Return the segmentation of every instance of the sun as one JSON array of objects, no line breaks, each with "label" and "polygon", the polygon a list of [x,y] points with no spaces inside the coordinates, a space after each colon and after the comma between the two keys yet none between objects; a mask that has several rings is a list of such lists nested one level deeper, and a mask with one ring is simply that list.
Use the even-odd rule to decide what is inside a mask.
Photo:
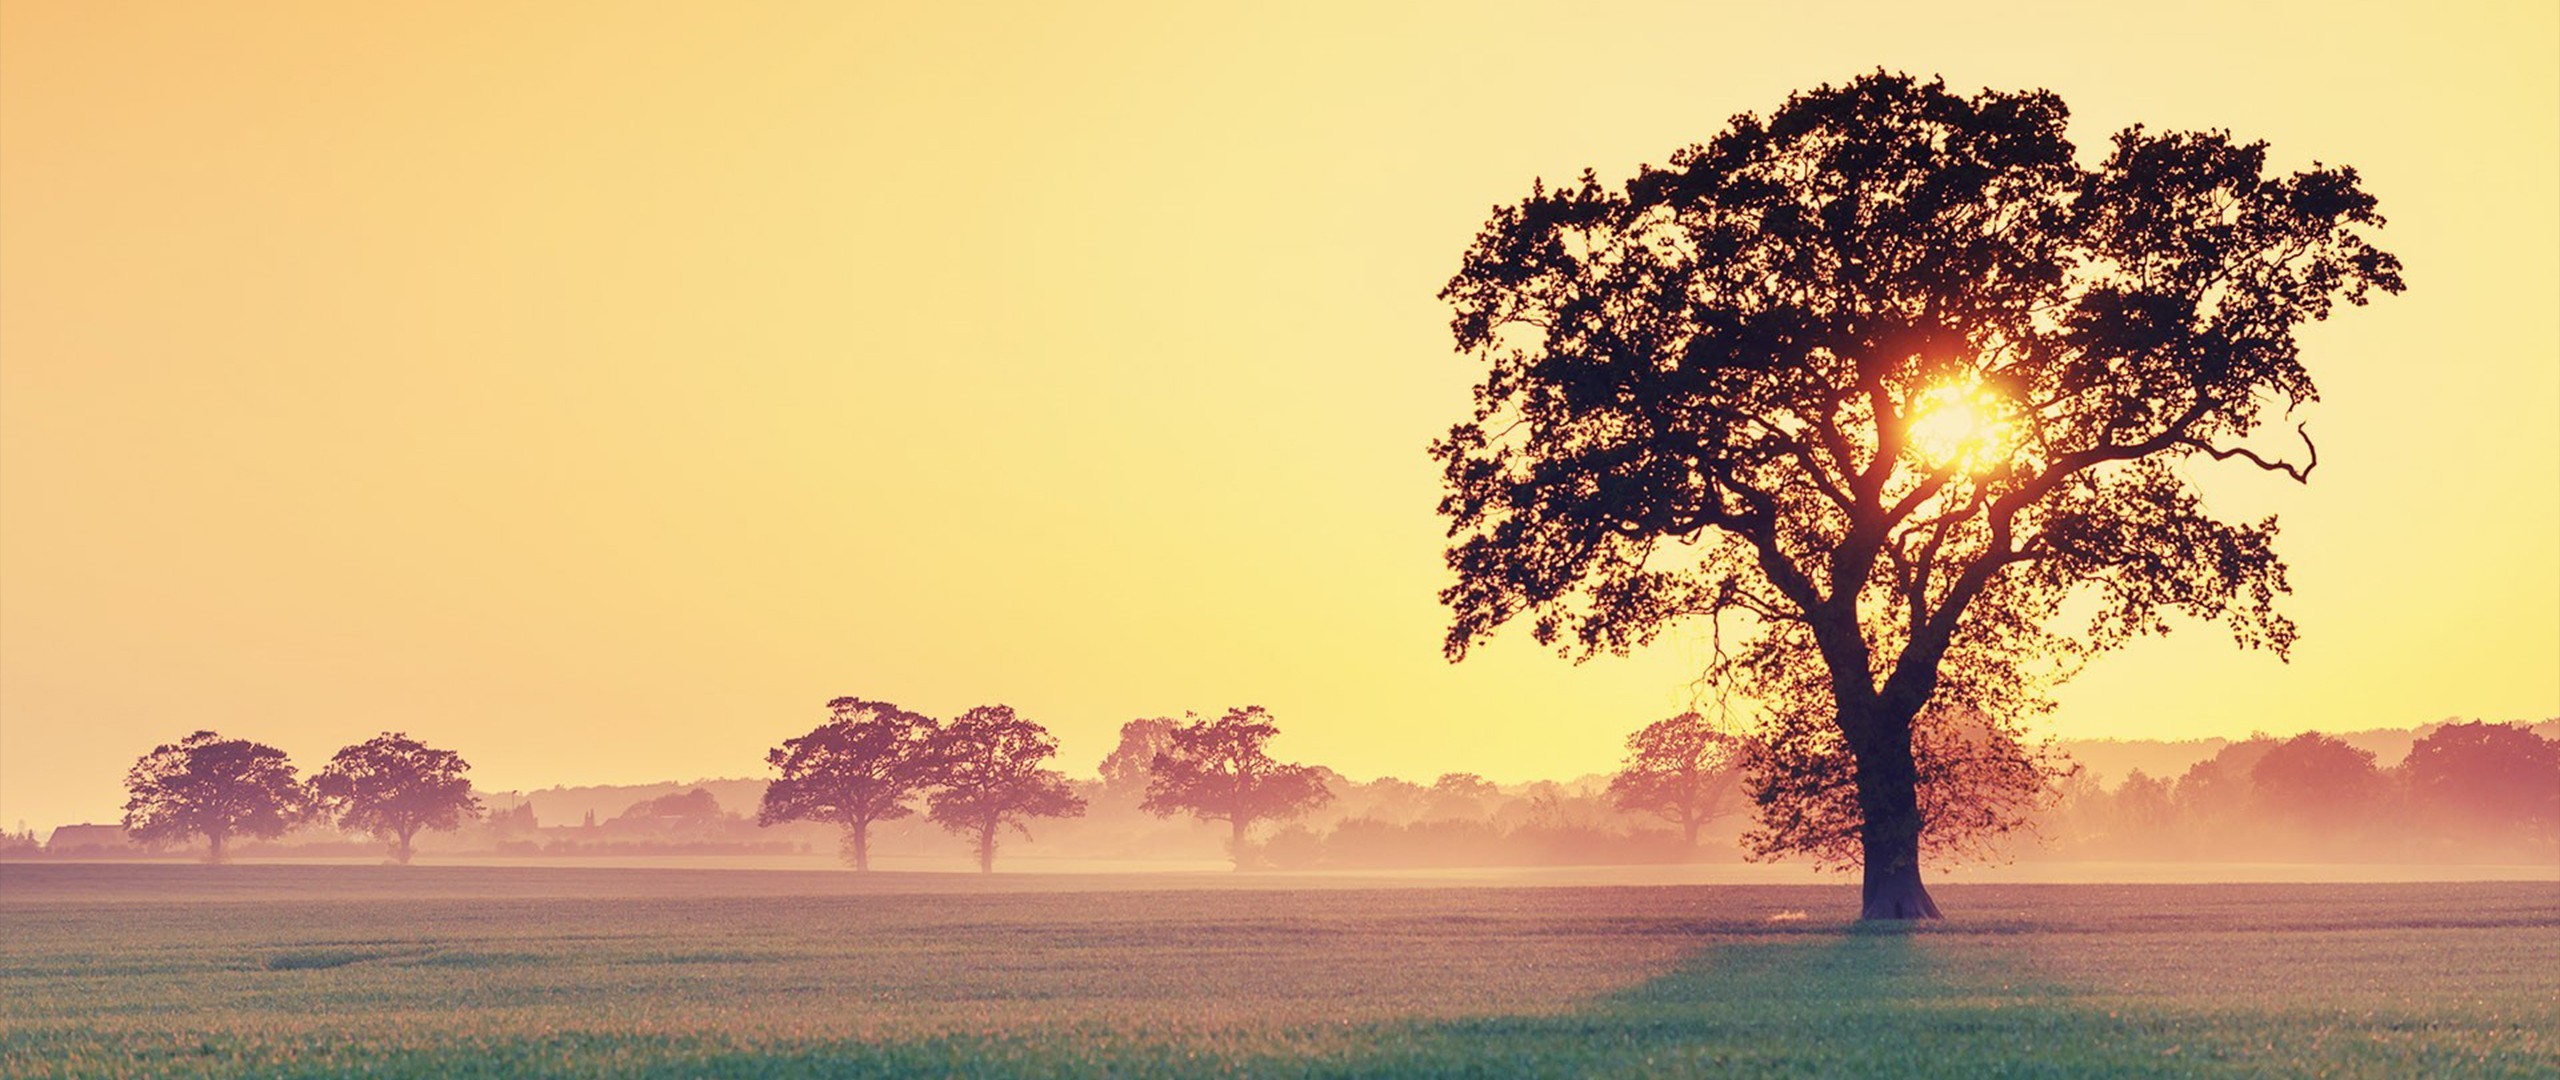
[{"label": "sun", "polygon": [[1966,378],[1941,383],[1921,392],[1911,403],[1907,447],[1932,469],[1951,468],[1966,472],[1982,472],[2003,458],[2011,445],[2013,433],[2008,401],[1977,379]]}]

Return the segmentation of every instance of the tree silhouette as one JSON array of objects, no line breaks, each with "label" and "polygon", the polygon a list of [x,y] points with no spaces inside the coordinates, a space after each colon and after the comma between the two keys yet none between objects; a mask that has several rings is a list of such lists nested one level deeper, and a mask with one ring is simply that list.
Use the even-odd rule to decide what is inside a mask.
[{"label": "tree silhouette", "polygon": [[[2189,481],[2189,464],[2235,461],[2306,480],[2312,468],[2253,449],[2247,437],[2316,394],[2296,349],[2296,327],[2401,284],[2397,260],[2363,238],[2382,218],[2346,167],[2268,175],[2265,148],[2218,133],[2121,132],[2095,167],[2078,164],[2061,100],[2045,91],[1957,96],[1941,85],[1881,72],[1796,95],[1769,117],[1737,116],[1725,131],[1612,189],[1592,175],[1495,210],[1446,289],[1457,346],[1486,366],[1469,418],[1432,445],[1447,487],[1452,660],[1517,617],[1570,654],[1629,650],[1693,616],[1718,626],[1717,684],[1786,716],[1811,711],[1837,730],[1846,755],[1801,760],[1853,772],[1865,918],[1934,917],[1920,874],[1922,816],[1914,723],[1947,692],[1996,725],[2034,714],[2051,677],[2178,614],[2225,622],[2241,644],[2285,651],[2295,632],[2272,603],[2287,588],[2273,520],[2232,524],[2209,515]],[[2053,628],[2069,598],[2095,614],[2078,634]]]},{"label": "tree silhouette", "polygon": [[841,696],[829,702],[830,719],[802,737],[789,739],[768,754],[768,762],[780,775],[768,783],[758,808],[759,826],[794,820],[831,822],[843,828],[846,853],[857,871],[868,871],[868,828],[875,822],[902,818],[914,813],[908,801],[930,781],[935,767],[930,745],[936,729],[933,719],[886,703]]},{"label": "tree silhouette", "polygon": [[1008,705],[991,705],[971,709],[941,729],[931,742],[937,788],[928,797],[928,815],[940,825],[973,838],[982,872],[991,872],[999,831],[1008,824],[1028,838],[1028,818],[1080,816],[1086,809],[1086,800],[1073,794],[1063,773],[1041,767],[1058,750],[1056,741],[1043,726],[1018,716]]},{"label": "tree silhouette", "polygon": [[1261,705],[1230,710],[1215,721],[1192,718],[1172,731],[1170,747],[1152,760],[1150,781],[1141,808],[1162,817],[1185,811],[1203,820],[1222,820],[1231,824],[1231,852],[1240,870],[1247,858],[1247,835],[1254,822],[1290,818],[1326,803],[1333,797],[1316,768],[1276,762],[1264,748],[1277,733],[1276,724]]},{"label": "tree silhouette", "polygon": [[123,826],[132,837],[145,842],[179,841],[202,835],[208,842],[207,862],[227,859],[229,838],[236,835],[273,839],[304,820],[309,811],[309,794],[282,750],[243,739],[226,739],[211,731],[197,731],[177,743],[160,745],[139,759],[127,774]]},{"label": "tree silhouette", "polygon": [[1477,773],[1442,773],[1426,791],[1427,807],[1423,816],[1433,819],[1468,819],[1484,816],[1488,805],[1500,797],[1499,788]]},{"label": "tree silhouette", "polygon": [[414,835],[425,829],[450,830],[481,813],[481,804],[464,774],[471,766],[452,751],[432,749],[400,733],[384,733],[371,740],[340,749],[310,784],[318,809],[335,816],[340,827],[391,839],[395,861],[405,864],[412,860]]},{"label": "tree silhouette", "polygon": [[1151,774],[1149,770],[1155,756],[1165,751],[1171,744],[1171,733],[1180,723],[1170,717],[1135,718],[1121,725],[1118,742],[1110,753],[1098,763],[1097,770],[1105,792],[1116,799],[1135,801],[1142,798]]},{"label": "tree silhouette", "polygon": [[[2004,837],[2030,829],[2039,811],[2051,808],[2058,794],[2055,784],[2073,769],[2048,743],[2024,743],[2011,727],[1970,709],[1931,706],[1913,720],[1910,743],[1917,777],[1916,803],[1922,823],[1920,854],[1935,858],[1982,858],[1997,852]],[[1743,838],[1747,853],[1757,860],[1800,854],[1828,867],[1858,866],[1864,853],[1864,828],[1854,758],[1838,728],[1817,713],[1797,710],[1777,715],[1747,761],[1747,779],[1758,822]]]},{"label": "tree silhouette", "polygon": [[2250,767],[2249,776],[2260,808],[2270,816],[2300,826],[2325,830],[2358,823],[2377,811],[2386,786],[2373,752],[2317,732],[2306,732],[2273,746]]},{"label": "tree silhouette", "polygon": [[2518,830],[2534,838],[2549,839],[2560,825],[2560,744],[2519,725],[2475,722],[2446,724],[2416,741],[2402,765],[2415,801],[2452,824],[2479,830]]},{"label": "tree silhouette", "polygon": [[1607,793],[1617,810],[1655,814],[1681,827],[1684,846],[1695,847],[1698,829],[1725,811],[1724,803],[1740,776],[1749,749],[1742,739],[1715,728],[1694,710],[1653,723],[1627,736],[1628,754],[1620,770],[1612,776]]}]

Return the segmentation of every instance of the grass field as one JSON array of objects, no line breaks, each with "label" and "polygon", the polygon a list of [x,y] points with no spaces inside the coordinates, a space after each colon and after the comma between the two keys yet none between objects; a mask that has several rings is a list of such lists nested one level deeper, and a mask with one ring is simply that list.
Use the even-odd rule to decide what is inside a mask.
[{"label": "grass field", "polygon": [[1946,923],[1903,930],[1856,928],[1846,887],[1294,887],[1289,879],[1210,877],[1211,889],[1170,888],[1180,880],[901,876],[862,882],[849,874],[561,869],[13,864],[0,869],[0,1076],[57,1076],[1666,1076],[2560,1076],[2560,886],[2548,882],[2362,885],[1942,886]]}]

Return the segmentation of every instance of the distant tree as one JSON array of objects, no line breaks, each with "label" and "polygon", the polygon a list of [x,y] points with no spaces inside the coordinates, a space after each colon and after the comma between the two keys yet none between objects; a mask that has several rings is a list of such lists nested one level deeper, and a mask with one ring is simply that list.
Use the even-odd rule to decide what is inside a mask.
[{"label": "distant tree", "polygon": [[2188,829],[2225,838],[2247,835],[2259,822],[2260,808],[2251,775],[2256,764],[2279,743],[2274,739],[2259,732],[2244,740],[2225,745],[2215,756],[2192,764],[2176,783],[2173,796],[2179,821]]},{"label": "distant tree", "polygon": [[1500,798],[1499,788],[1478,774],[1461,772],[1442,774],[1426,792],[1428,805],[1423,817],[1429,819],[1471,819],[1486,816],[1488,802]]},{"label": "distant tree", "polygon": [[307,818],[310,794],[282,750],[246,740],[224,738],[211,731],[198,731],[177,743],[160,745],[139,759],[127,774],[123,826],[134,839],[144,843],[181,842],[195,835],[208,840],[207,862],[227,859],[229,840],[235,836],[274,838]]},{"label": "distant tree", "polygon": [[1170,748],[1171,734],[1180,722],[1168,717],[1152,717],[1127,720],[1119,730],[1119,739],[1113,750],[1098,764],[1097,770],[1106,794],[1114,798],[1135,801],[1143,798],[1151,775],[1149,770],[1155,756]]},{"label": "distant tree", "polygon": [[501,838],[535,833],[540,827],[531,803],[526,801],[507,810],[497,811],[486,816],[486,822],[491,832]]},{"label": "distant tree", "polygon": [[1141,808],[1162,817],[1185,811],[1200,819],[1227,821],[1231,827],[1230,849],[1239,869],[1245,864],[1249,829],[1255,822],[1293,818],[1333,798],[1315,768],[1272,760],[1264,747],[1277,733],[1276,724],[1262,706],[1232,709],[1215,721],[1192,718],[1172,732],[1170,747],[1152,760],[1150,784]]},{"label": "distant tree", "polygon": [[1365,816],[1398,824],[1412,820],[1421,812],[1428,790],[1421,785],[1392,776],[1385,776],[1365,785],[1362,792],[1368,800]]},{"label": "distant tree", "polygon": [[422,830],[449,830],[479,816],[482,806],[465,775],[471,766],[453,751],[433,749],[400,733],[384,733],[370,740],[340,749],[310,784],[319,810],[334,817],[339,827],[391,840],[395,861],[405,864],[412,860],[414,836]]},{"label": "distant tree", "polygon": [[829,822],[842,827],[847,856],[857,871],[868,871],[868,830],[874,822],[900,819],[914,813],[909,801],[932,779],[935,764],[929,747],[937,726],[931,718],[886,703],[841,696],[829,702],[830,719],[802,737],[789,739],[768,754],[768,763],[780,774],[766,786],[758,812],[759,826],[797,820]]},{"label": "distant tree", "polygon": [[1681,828],[1684,846],[1694,847],[1700,827],[1726,811],[1726,798],[1734,789],[1748,757],[1748,745],[1736,735],[1717,729],[1694,710],[1653,723],[1627,736],[1627,755],[1620,770],[1611,777],[1607,792],[1614,806],[1622,812],[1655,814]]},{"label": "distant tree", "polygon": [[[1693,617],[1718,623],[1717,681],[1746,699],[1780,698],[1779,762],[1844,772],[1841,784],[1797,783],[1855,796],[1841,820],[1822,802],[1822,828],[1783,818],[1763,835],[1853,858],[1863,868],[1862,917],[1935,917],[1920,875],[1930,764],[1919,749],[1931,710],[1958,704],[2004,726],[2031,715],[2074,664],[2183,616],[2227,625],[2240,644],[2285,652],[2296,632],[2274,605],[2288,589],[2273,521],[2225,520],[2207,511],[2197,479],[2216,461],[2307,479],[2316,461],[2285,461],[2252,437],[2317,395],[2296,330],[2403,284],[2398,261],[2367,239],[2383,222],[2352,168],[2270,172],[2266,147],[2217,132],[2122,131],[2093,156],[2067,138],[2068,108],[2050,91],[1954,93],[1943,84],[1880,71],[1797,95],[1611,187],[1590,172],[1494,210],[1444,290],[1457,346],[1484,368],[1466,416],[1431,448],[1444,473],[1451,659],[1513,622],[1574,655],[1629,651]],[[2033,755],[1952,761],[1996,764],[1997,796]],[[1969,796],[1942,775],[1940,824]],[[1828,725],[1837,736],[1812,741],[1801,724]]]},{"label": "distant tree", "polygon": [[2176,819],[2171,785],[2167,780],[2151,777],[2139,768],[2131,769],[2113,794],[2113,814],[2116,831],[2129,837],[2157,838],[2174,826]]},{"label": "distant tree", "polygon": [[[1921,853],[1941,859],[1980,859],[1996,854],[2007,837],[2032,828],[2036,815],[2054,801],[2054,780],[2075,768],[2048,742],[2025,742],[2012,726],[1975,711],[1941,707],[1924,711],[1914,720],[1910,742],[1917,770]],[[1800,854],[1830,868],[1860,866],[1865,850],[1864,818],[1850,752],[1839,730],[1808,710],[1779,714],[1753,746],[1745,778],[1757,810],[1757,824],[1743,837],[1747,854],[1762,861]]]},{"label": "distant tree", "polygon": [[699,824],[717,821],[724,816],[715,796],[705,788],[697,787],[687,791],[660,796],[634,804],[619,815],[617,819],[681,822]]},{"label": "distant tree", "polygon": [[2309,731],[2268,749],[2250,769],[2250,778],[2260,806],[2269,814],[2292,823],[2324,831],[2361,823],[2376,811],[2385,791],[2384,779],[2377,768],[2375,754],[2328,735]]},{"label": "distant tree", "polygon": [[982,872],[991,872],[1000,830],[1009,825],[1028,838],[1027,820],[1034,818],[1078,816],[1086,810],[1086,801],[1072,793],[1064,774],[1041,766],[1057,752],[1057,742],[1043,726],[1017,715],[1008,705],[991,705],[971,709],[941,729],[931,742],[936,790],[928,796],[928,812],[933,821],[972,838]]},{"label": "distant tree", "polygon": [[2414,743],[2402,765],[2413,798],[2421,809],[2444,824],[2484,831],[2520,830],[2532,836],[2549,837],[2560,827],[2560,742],[2542,737],[2522,725],[2475,722],[2445,724]]}]

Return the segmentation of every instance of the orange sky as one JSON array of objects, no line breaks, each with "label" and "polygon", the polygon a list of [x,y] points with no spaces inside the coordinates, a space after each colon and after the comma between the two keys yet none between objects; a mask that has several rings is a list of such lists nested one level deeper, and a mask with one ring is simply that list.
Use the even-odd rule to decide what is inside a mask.
[{"label": "orange sky", "polygon": [[2552,4],[2112,4],[2063,20],[2044,6],[1802,5],[737,5],[746,11],[622,5],[120,5],[19,0],[0,10],[0,826],[113,818],[133,758],[200,726],[280,744],[305,765],[385,728],[462,751],[489,788],[760,774],[763,749],[816,723],[830,695],[882,697],[941,716],[1000,700],[1051,726],[1082,773],[1126,718],[1260,702],[1283,721],[1282,753],[1356,774],[1568,776],[1611,766],[1625,732],[1686,705],[1699,637],[1576,668],[1516,638],[1453,668],[1440,660],[1441,529],[1425,442],[1460,415],[1474,370],[1451,353],[1437,291],[1490,206],[1590,164],[1614,179],[1794,90],[1880,66],[2064,95],[2085,148],[2130,121],[2270,139],[2279,163],[2352,163],[2379,197],[2412,288],[2309,333],[2322,464],[2309,489],[2236,470],[2210,490],[2233,513],[2283,512],[2303,640],[2290,667],[2196,627],[2105,659],[2065,693],[2062,734],[2174,737],[2560,715],[2560,27]]}]

